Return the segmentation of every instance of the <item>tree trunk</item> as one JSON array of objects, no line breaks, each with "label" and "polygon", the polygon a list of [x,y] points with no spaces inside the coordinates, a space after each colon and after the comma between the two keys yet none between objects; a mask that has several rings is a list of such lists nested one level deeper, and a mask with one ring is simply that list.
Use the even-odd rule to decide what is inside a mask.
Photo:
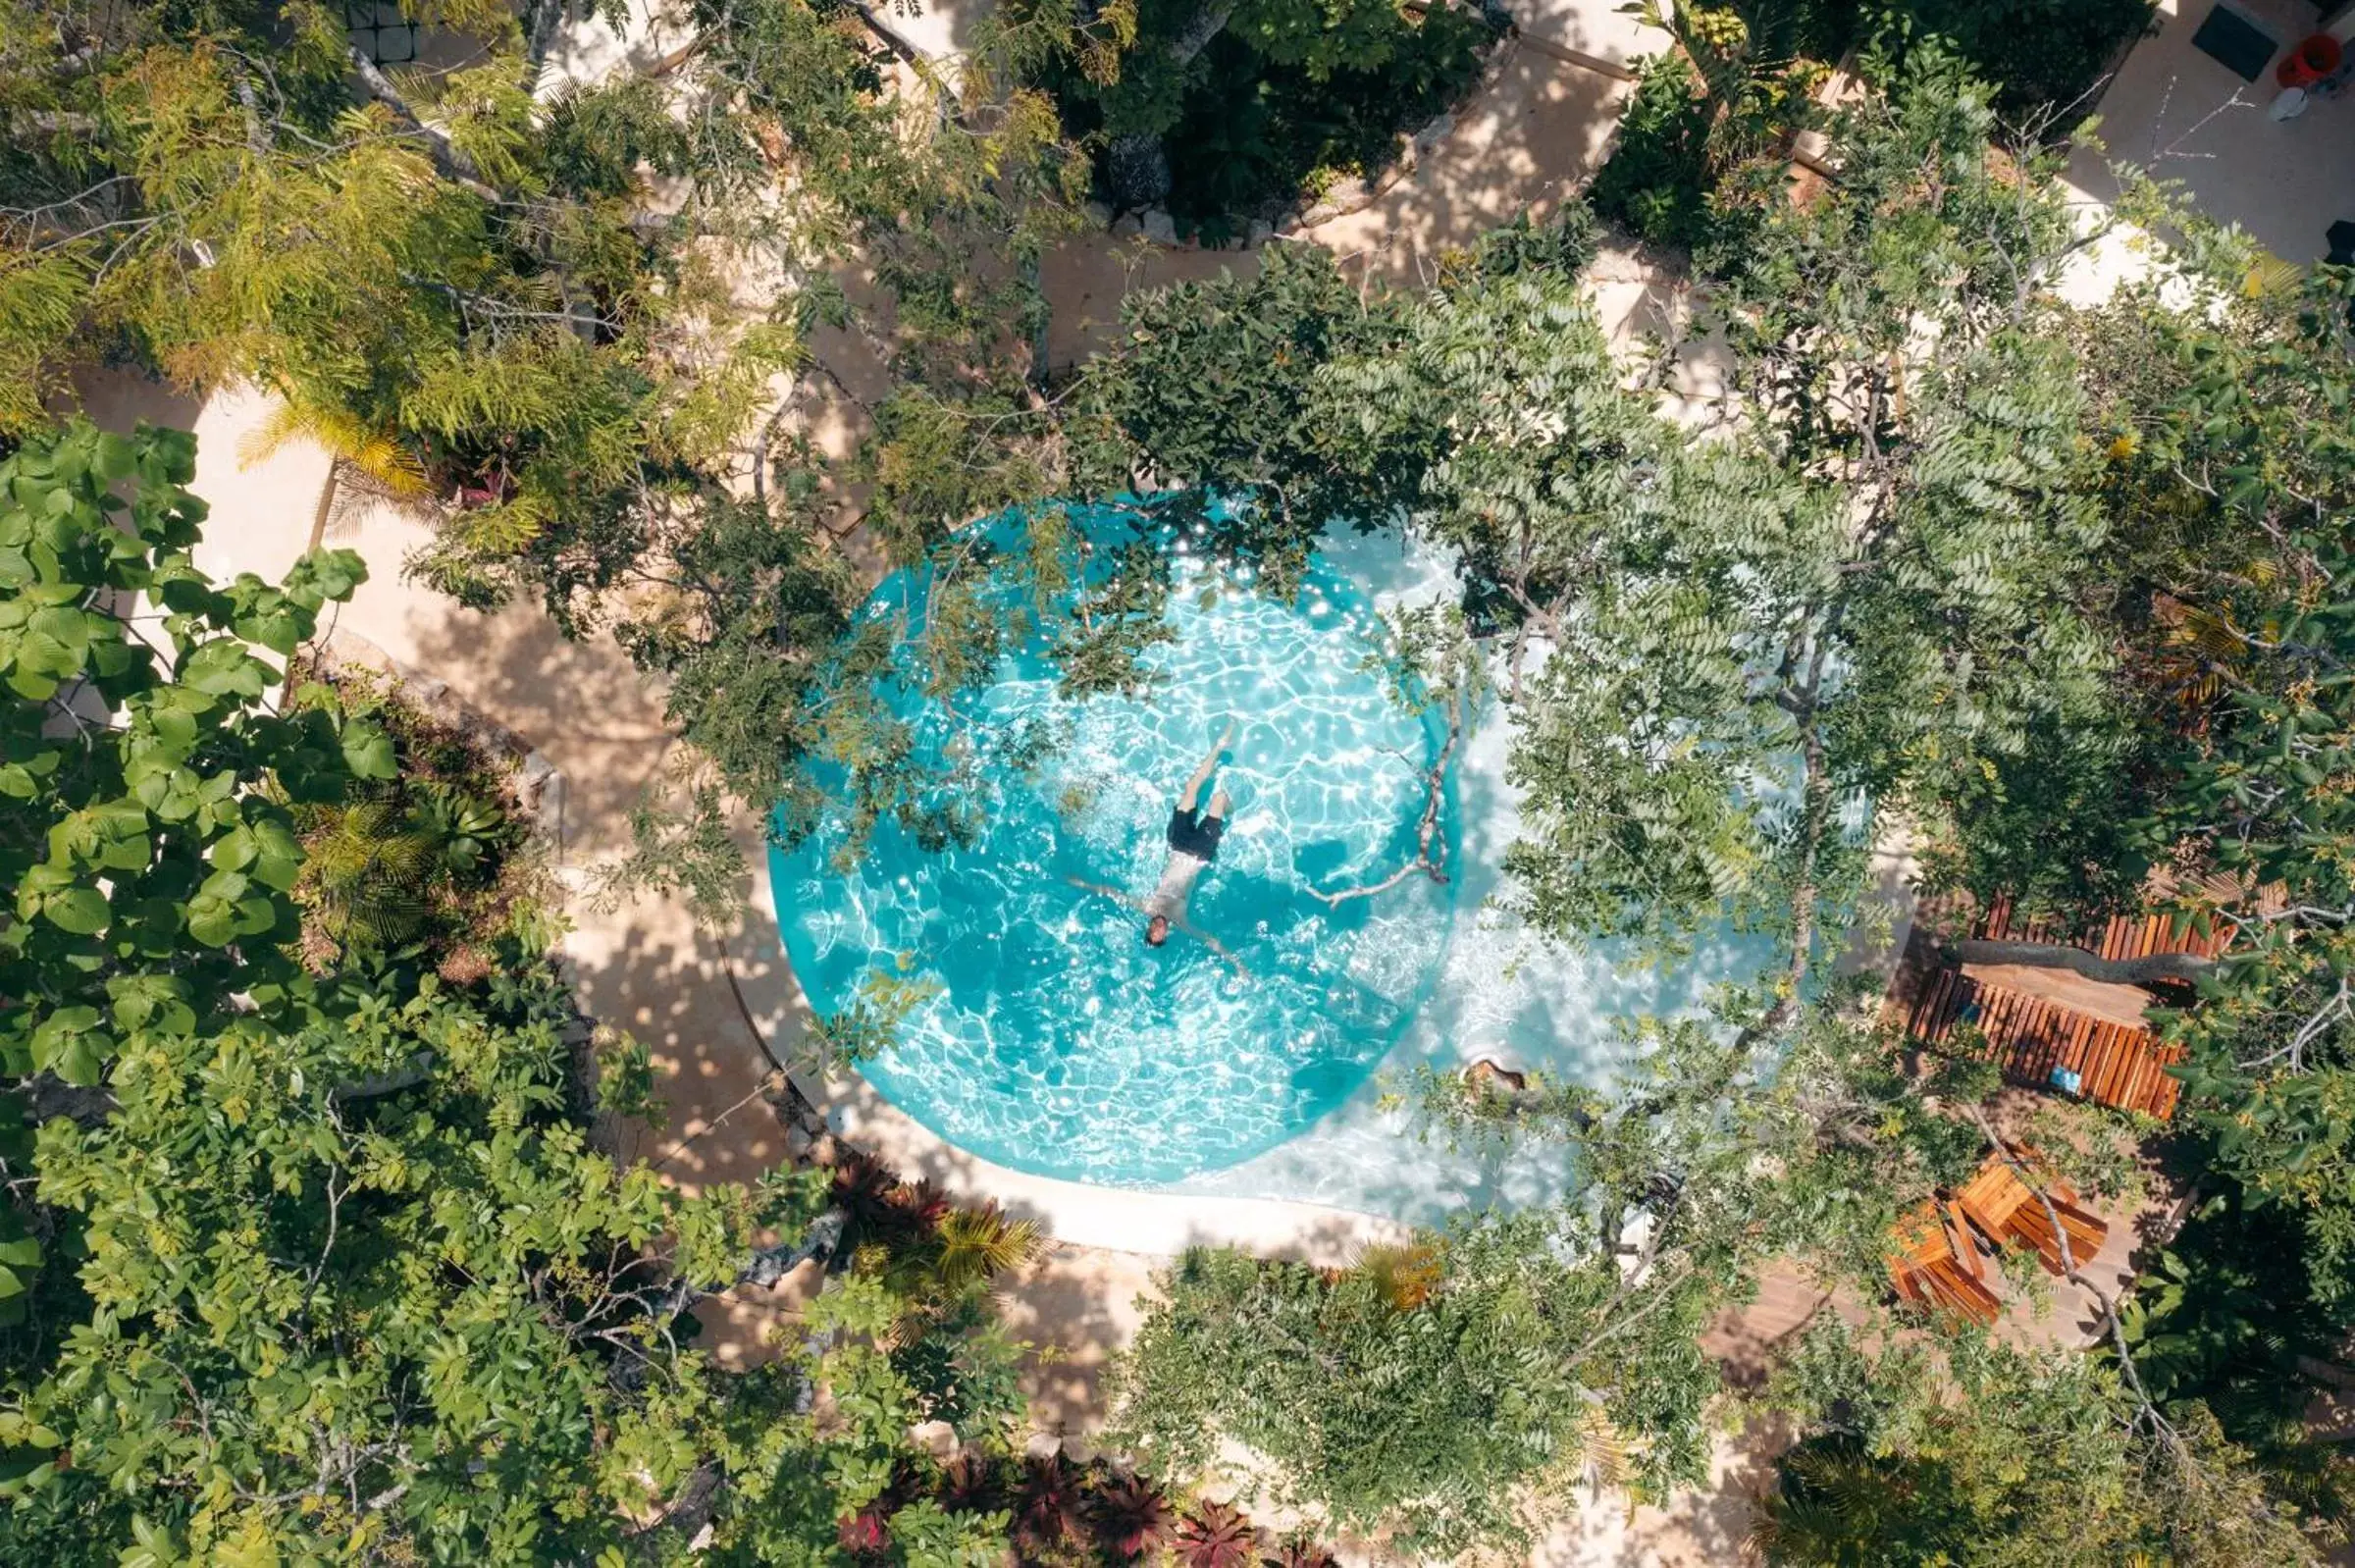
[{"label": "tree trunk", "polygon": [[1173,63],[1181,68],[1189,64],[1227,26],[1236,5],[1236,0],[1217,0],[1202,10],[1184,31],[1172,41],[1170,52]]},{"label": "tree trunk", "polygon": [[2024,942],[1966,940],[1944,944],[1940,951],[1950,962],[1960,965],[2007,965],[2067,969],[2101,982],[2141,986],[2160,981],[2192,982],[2215,967],[2215,960],[2192,953],[2158,954],[2135,960],[2108,961],[2082,948]]}]

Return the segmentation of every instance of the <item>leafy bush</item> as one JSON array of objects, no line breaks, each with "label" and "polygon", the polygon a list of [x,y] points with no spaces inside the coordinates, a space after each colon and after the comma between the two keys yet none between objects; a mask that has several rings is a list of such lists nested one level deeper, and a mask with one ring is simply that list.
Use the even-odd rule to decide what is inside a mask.
[{"label": "leafy bush", "polygon": [[1460,99],[1478,76],[1483,50],[1492,36],[1483,22],[1463,12],[1434,8],[1418,26],[1405,21],[1392,58],[1377,69],[1336,71],[1321,79],[1309,70],[1268,62],[1241,39],[1224,36],[1204,52],[1211,66],[1187,92],[1180,120],[1168,135],[1171,183],[1166,205],[1181,231],[1214,244],[1233,237],[1243,220],[1274,215],[1313,189],[1320,176],[1373,178],[1394,161],[1397,135],[1417,129]]},{"label": "leafy bush", "polygon": [[1917,39],[1932,34],[1944,36],[1975,76],[1995,87],[1998,109],[2009,118],[2026,117],[2047,109],[2059,112],[2063,125],[2082,118],[2091,106],[2083,101],[2121,45],[2148,26],[2156,8],[2152,0],[1891,0],[1886,10],[1870,18],[1885,48],[1900,56]]},{"label": "leafy bush", "polygon": [[1596,209],[1650,242],[1692,248],[1707,236],[1710,171],[1708,156],[1709,104],[1682,58],[1664,54],[1639,62],[1639,82],[1621,121],[1616,148],[1595,182],[1590,195]]}]

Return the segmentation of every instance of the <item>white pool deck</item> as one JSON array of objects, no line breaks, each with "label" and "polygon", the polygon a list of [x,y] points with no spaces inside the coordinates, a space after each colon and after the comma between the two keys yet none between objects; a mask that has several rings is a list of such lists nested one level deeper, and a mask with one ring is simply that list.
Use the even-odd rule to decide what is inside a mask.
[{"label": "white pool deck", "polygon": [[2322,259],[2328,250],[2326,232],[2334,221],[2355,220],[2355,90],[2333,99],[2314,98],[2297,118],[2276,121],[2268,112],[2279,92],[2273,70],[2290,47],[2319,30],[2355,38],[2355,8],[2333,21],[2308,0],[2224,0],[2224,4],[2277,41],[2275,56],[2253,84],[2191,45],[2192,37],[2220,0],[2160,0],[2157,30],[2128,53],[2096,104],[2104,152],[2081,151],[2072,162],[2068,181],[2088,202],[2105,203],[2118,193],[2108,161],[2132,165],[2177,185],[2182,198],[2214,221],[2237,224],[2272,254],[2302,266]]}]

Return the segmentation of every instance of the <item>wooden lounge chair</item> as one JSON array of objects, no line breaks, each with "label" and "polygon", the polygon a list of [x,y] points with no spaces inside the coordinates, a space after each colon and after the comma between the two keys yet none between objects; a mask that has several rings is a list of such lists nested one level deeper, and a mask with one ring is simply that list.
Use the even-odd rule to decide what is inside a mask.
[{"label": "wooden lounge chair", "polygon": [[[2067,1274],[2061,1243],[2053,1226],[2056,1217],[2067,1241],[2069,1259],[2081,1267],[2094,1257],[2107,1239],[2108,1224],[2076,1204],[2074,1192],[2064,1182],[2039,1174],[2051,1210],[2002,1156],[1990,1156],[1979,1172],[1957,1193],[1953,1204],[1966,1224],[1996,1247],[2017,1242],[2032,1249],[2047,1272],[2057,1277]],[[2016,1149],[2013,1151],[2033,1169],[2038,1164]]]},{"label": "wooden lounge chair", "polygon": [[2182,1058],[2181,1046],[2162,1042],[2146,1027],[2116,1022],[2071,1007],[1984,982],[1948,968],[1933,976],[1923,987],[1908,1019],[1908,1033],[1930,1049],[1995,1061],[2009,1079],[2027,1085],[2071,1093],[2098,1103],[2140,1112],[2164,1120],[2172,1114],[2181,1086],[2165,1069]]},{"label": "wooden lounge chair", "polygon": [[1950,1207],[1933,1201],[1922,1205],[1893,1228],[1894,1249],[1887,1261],[1897,1294],[1931,1311],[1989,1326],[2001,1315],[2002,1302],[1984,1281],[1983,1266],[1974,1244]]}]

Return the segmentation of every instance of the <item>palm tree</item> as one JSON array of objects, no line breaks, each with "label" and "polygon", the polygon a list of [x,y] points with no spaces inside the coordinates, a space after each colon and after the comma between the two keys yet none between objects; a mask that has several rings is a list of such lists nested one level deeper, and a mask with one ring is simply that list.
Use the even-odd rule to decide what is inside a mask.
[{"label": "palm tree", "polygon": [[282,398],[264,421],[245,436],[239,444],[239,460],[247,466],[265,460],[292,439],[305,437],[334,457],[340,477],[352,483],[353,488],[391,497],[405,498],[427,495],[434,487],[430,476],[418,456],[390,434],[370,426],[346,410],[330,410]]},{"label": "palm tree", "polygon": [[306,844],[304,863],[296,891],[320,932],[340,946],[382,949],[395,946],[418,933],[429,912],[427,885],[440,864],[439,847],[433,836],[380,801],[331,810]]},{"label": "palm tree", "polygon": [[1022,1267],[1039,1257],[1046,1244],[1037,1221],[1010,1220],[994,1201],[976,1208],[951,1208],[938,1220],[937,1232],[941,1250],[932,1270],[945,1294],[957,1294],[970,1285]]}]

